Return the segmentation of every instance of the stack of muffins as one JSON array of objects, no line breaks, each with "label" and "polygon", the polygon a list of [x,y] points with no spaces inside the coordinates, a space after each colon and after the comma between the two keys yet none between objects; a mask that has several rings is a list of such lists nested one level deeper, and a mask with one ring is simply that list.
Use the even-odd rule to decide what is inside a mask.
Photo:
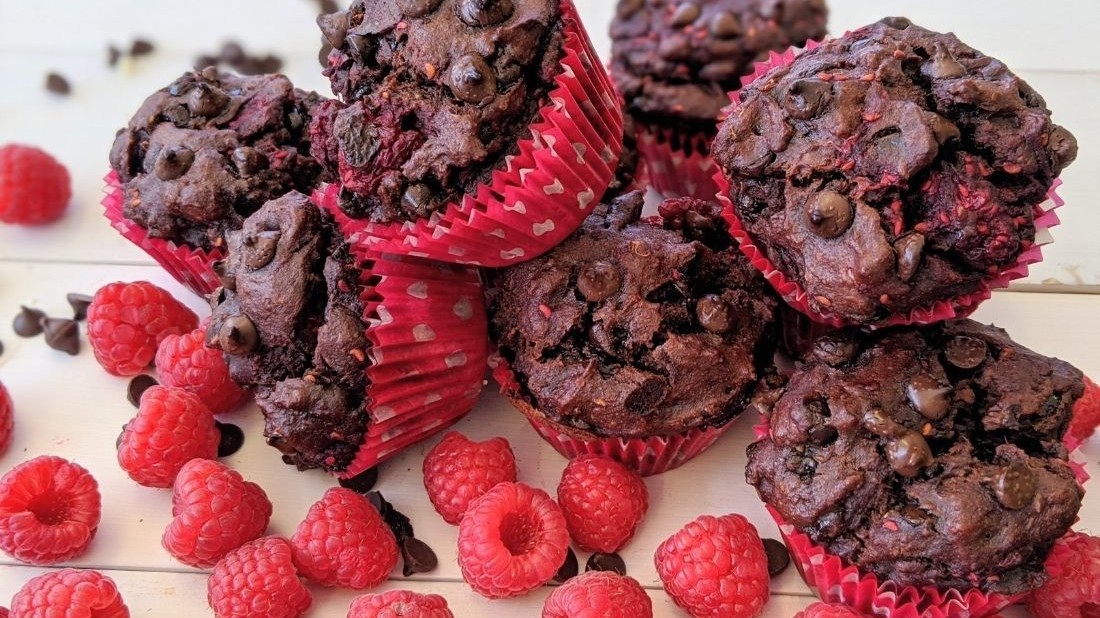
[{"label": "stack of muffins", "polygon": [[[993,289],[1026,274],[1052,224],[1058,174],[1077,156],[1074,138],[1051,120],[1042,98],[998,61],[946,36],[894,17],[823,43],[826,10],[821,0],[619,0],[609,76],[596,56],[570,0],[354,0],[348,10],[320,17],[334,99],[296,90],[283,76],[236,77],[209,69],[187,74],[150,98],[115,142],[106,207],[113,224],[213,303],[207,343],[225,352],[234,380],[256,391],[269,439],[288,463],[352,477],[456,421],[477,402],[491,338],[493,372],[510,402],[565,456],[602,453],[654,475],[682,464],[711,446],[743,411],[756,407],[763,419],[746,474],[774,515],[806,579],[824,597],[879,616],[989,616],[1042,581],[1044,555],[1074,522],[1083,495],[1062,440],[1085,381],[1079,370],[1013,343],[1003,331],[964,319]],[[648,217],[643,191],[654,187],[663,198]]]}]

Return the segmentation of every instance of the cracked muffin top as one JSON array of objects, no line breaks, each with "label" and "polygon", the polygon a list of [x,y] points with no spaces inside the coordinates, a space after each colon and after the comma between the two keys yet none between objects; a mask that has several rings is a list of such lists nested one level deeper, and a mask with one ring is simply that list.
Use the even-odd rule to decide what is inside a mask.
[{"label": "cracked muffin top", "polygon": [[543,416],[561,425],[590,435],[632,437],[667,435],[725,422],[741,412],[774,351],[776,300],[763,280],[733,246],[715,205],[692,199],[667,200],[660,208],[661,216],[653,220],[641,220],[642,194],[634,191],[598,208],[572,237],[542,257],[503,271],[492,307],[491,329],[521,388],[520,395]]},{"label": "cracked muffin top", "polygon": [[1035,213],[1059,173],[1076,158],[1077,146],[1072,134],[1054,123],[1042,97],[1000,62],[966,45],[953,35],[929,31],[901,18],[889,18],[826,43],[763,77],[741,91],[739,108],[721,125],[714,146],[715,158],[731,185],[730,195],[738,217],[777,269],[801,285],[814,312],[834,314],[855,323],[869,323],[979,291],[986,280],[1015,264],[1018,257],[1036,241]]},{"label": "cracked muffin top", "polygon": [[1068,531],[1076,519],[1083,494],[1069,465],[1062,438],[1084,386],[1082,373],[1063,361],[1044,357],[1012,341],[1003,330],[962,319],[922,328],[905,327],[868,334],[840,330],[820,338],[786,383],[763,399],[770,400],[770,436],[748,447],[747,479],[783,518],[835,555],[900,585],[972,588],[1007,593],[1023,592],[1044,582],[1043,562],[1054,541]]}]

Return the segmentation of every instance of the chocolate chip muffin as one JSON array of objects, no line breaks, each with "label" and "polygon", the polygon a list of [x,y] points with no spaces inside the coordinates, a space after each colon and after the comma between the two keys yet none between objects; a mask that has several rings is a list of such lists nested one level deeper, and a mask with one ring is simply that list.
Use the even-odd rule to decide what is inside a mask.
[{"label": "chocolate chip muffin", "polygon": [[766,59],[769,51],[784,51],[793,45],[804,45],[807,40],[824,38],[827,10],[823,0],[716,0],[706,1],[650,0],[619,0],[616,15],[611,26],[612,48],[611,71],[628,104],[628,111],[647,122],[691,132],[701,131],[713,135],[721,110],[730,103],[727,93],[741,88],[740,77],[752,72],[754,62]]},{"label": "chocolate chip muffin", "polygon": [[359,270],[331,220],[304,195],[293,192],[268,203],[244,221],[242,229],[228,233],[228,258],[216,266],[224,286],[212,296],[213,313],[206,343],[224,351],[232,379],[240,384],[255,388],[257,400],[266,420],[265,435],[270,443],[284,453],[283,460],[302,469],[321,467],[334,472],[345,469],[355,456],[369,419],[364,407],[368,343],[359,296]]},{"label": "chocolate chip muffin", "polygon": [[110,162],[124,189],[124,216],[146,229],[150,237],[166,239],[206,250],[223,247],[226,232],[240,228],[244,219],[266,202],[293,190],[308,192],[317,184],[322,168],[309,154],[308,128],[311,110],[321,101],[318,95],[295,89],[285,75],[240,76],[208,69],[186,74],[148,98],[126,127],[119,131],[110,153]]},{"label": "chocolate chip muffin", "polygon": [[1013,342],[1003,330],[962,319],[921,328],[907,327],[866,334],[841,330],[818,339],[809,355],[771,399],[769,437],[750,446],[746,478],[784,519],[832,553],[882,578],[904,585],[983,590],[1011,594],[1027,591],[1044,581],[1042,562],[1055,540],[1067,532],[1076,519],[1083,493],[1067,463],[1067,452],[1061,441],[1084,386],[1082,373],[1063,361],[1045,357]]},{"label": "chocolate chip muffin", "polygon": [[634,191],[596,209],[578,232],[545,256],[503,271],[491,310],[491,330],[520,387],[515,402],[522,411],[579,438],[641,438],[671,435],[724,424],[742,411],[774,349],[776,302],[766,285],[731,244],[715,204],[690,199],[670,200],[662,204],[660,221],[641,220],[642,194]]},{"label": "chocolate chip muffin", "polygon": [[555,0],[356,0],[348,10],[317,18],[325,39],[333,48],[326,71],[334,91],[346,104],[330,104],[313,127],[314,154],[339,174],[344,191],[340,206],[351,216],[383,223],[419,220],[430,216],[489,178],[491,171],[516,150],[516,141],[530,136],[528,128],[546,102],[563,53],[559,3]]},{"label": "chocolate chip muffin", "polygon": [[738,109],[720,126],[713,153],[729,184],[734,213],[775,268],[804,289],[810,310],[856,323],[871,323],[979,292],[990,280],[1012,266],[1035,241],[1037,211],[1059,173],[1076,158],[1077,145],[1070,132],[1055,124],[1041,96],[1000,62],[962,43],[952,34],[933,33],[902,18],[889,18],[828,42],[743,89]]}]

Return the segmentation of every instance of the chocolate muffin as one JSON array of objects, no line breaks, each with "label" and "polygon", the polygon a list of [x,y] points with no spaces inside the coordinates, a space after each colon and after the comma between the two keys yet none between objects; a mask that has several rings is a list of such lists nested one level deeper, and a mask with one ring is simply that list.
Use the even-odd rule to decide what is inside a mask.
[{"label": "chocolate muffin", "polygon": [[318,181],[322,168],[309,154],[308,126],[311,109],[321,101],[319,95],[298,90],[282,75],[239,76],[210,69],[188,73],[147,99],[126,127],[118,132],[110,154],[110,163],[125,191],[123,215],[146,229],[150,237],[162,238],[208,250],[223,246],[226,232],[240,228],[244,219],[268,201],[293,190],[309,192]]},{"label": "chocolate muffin", "polygon": [[304,195],[293,192],[268,203],[244,221],[242,229],[227,233],[228,257],[216,267],[224,285],[212,296],[213,316],[207,332],[207,344],[224,351],[232,378],[239,384],[255,388],[257,400],[266,420],[265,435],[270,443],[284,453],[283,460],[302,469],[321,467],[331,471],[344,470],[356,454],[369,418],[364,406],[368,343],[359,291],[359,270],[331,219]]},{"label": "chocolate muffin", "polygon": [[616,15],[610,29],[612,41],[611,71],[628,104],[628,111],[647,122],[688,132],[703,132],[713,135],[721,110],[729,104],[728,92],[740,89],[740,77],[753,72],[754,62],[766,59],[769,51],[781,52],[793,45],[804,45],[807,40],[824,38],[827,10],[823,0],[713,0],[709,1],[619,0]]},{"label": "chocolate muffin", "polygon": [[348,10],[317,18],[325,39],[333,48],[325,73],[343,104],[329,103],[312,128],[314,155],[338,173],[344,189],[341,206],[350,216],[383,223],[419,220],[430,216],[489,178],[491,171],[516,151],[516,141],[529,136],[528,128],[546,102],[563,53],[560,14],[557,0],[356,0]]},{"label": "chocolate muffin", "polygon": [[632,189],[644,186],[646,174],[645,164],[640,155],[637,140],[638,136],[635,122],[628,116],[624,116],[623,145],[622,151],[612,179],[600,202],[608,202]]},{"label": "chocolate muffin", "polygon": [[1055,540],[1067,532],[1076,519],[1083,493],[1067,463],[1067,452],[1061,441],[1084,386],[1082,373],[1063,361],[1045,357],[1013,342],[1003,330],[962,319],[921,328],[907,327],[866,334],[841,330],[818,339],[813,350],[771,400],[769,437],[750,446],[746,478],[785,520],[828,551],[884,579],[903,585],[971,589],[1012,594],[1026,591],[1044,582],[1042,562]]},{"label": "chocolate muffin", "polygon": [[1042,97],[1003,64],[962,43],[956,36],[929,31],[901,18],[888,18],[807,52],[743,89],[738,109],[720,127],[713,153],[729,184],[734,213],[775,268],[805,289],[810,310],[856,323],[870,323],[978,292],[994,277],[1010,267],[1035,242],[1037,210],[1058,174],[1076,158],[1077,146],[1072,134],[1054,123]]},{"label": "chocolate muffin", "polygon": [[516,403],[521,410],[582,439],[597,437],[640,438],[669,435],[724,424],[742,411],[774,349],[774,320],[777,303],[764,282],[732,245],[715,204],[690,199],[668,200],[662,205],[660,221],[641,220],[642,193],[631,192],[606,205],[600,205],[572,237],[542,257],[503,271],[491,312],[491,330],[520,387]]}]

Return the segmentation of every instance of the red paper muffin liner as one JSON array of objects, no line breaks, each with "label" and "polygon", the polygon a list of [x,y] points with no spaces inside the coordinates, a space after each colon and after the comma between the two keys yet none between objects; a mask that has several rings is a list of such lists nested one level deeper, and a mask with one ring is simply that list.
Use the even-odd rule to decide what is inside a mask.
[{"label": "red paper muffin liner", "polygon": [[637,126],[639,152],[649,171],[651,186],[660,193],[663,198],[692,197],[713,202],[718,191],[714,176],[718,170],[710,154],[710,147],[715,135],[703,133],[680,134],[674,129],[639,122]]},{"label": "red paper muffin liner", "polygon": [[105,178],[105,196],[101,202],[104,208],[104,215],[111,223],[112,227],[128,240],[142,249],[152,257],[176,280],[200,296],[205,296],[221,285],[212,268],[213,262],[224,258],[224,252],[217,249],[208,252],[202,249],[176,243],[165,239],[150,237],[145,228],[123,216],[124,194],[117,172],[112,171]]},{"label": "red paper muffin liner", "polygon": [[493,172],[490,184],[479,184],[475,190],[428,218],[413,222],[382,224],[348,217],[338,206],[339,185],[324,187],[322,203],[335,217],[349,239],[362,248],[378,252],[424,257],[446,262],[495,267],[511,265],[540,255],[570,235],[593,209],[613,177],[622,148],[623,120],[613,87],[580,21],[572,0],[560,0],[564,35],[562,69],[536,122],[530,128],[532,137],[518,141],[517,154],[507,157],[505,165]]},{"label": "red paper muffin liner", "polygon": [[474,407],[481,389],[487,357],[487,323],[479,274],[474,269],[445,265],[407,257],[356,254],[363,263],[361,277],[366,335],[371,343],[367,373],[367,406],[370,422],[357,456],[340,477],[352,477],[396,454],[408,446],[433,435],[459,420]]},{"label": "red paper muffin liner", "polygon": [[501,387],[501,391],[518,410],[522,412],[540,436],[566,458],[571,459],[584,455],[598,455],[614,459],[635,470],[643,476],[657,475],[676,468],[702,453],[730,428],[732,421],[717,427],[704,427],[669,436],[654,436],[646,438],[603,438],[589,434],[582,437],[579,430],[567,427],[549,420],[528,403],[507,361],[495,353],[490,359],[493,377]]},{"label": "red paper muffin liner", "polygon": [[[1035,244],[1023,251],[1014,264],[981,282],[980,287],[974,292],[951,299],[937,301],[930,306],[915,309],[906,314],[895,314],[872,324],[862,324],[848,320],[830,312],[820,312],[810,307],[807,294],[800,284],[782,273],[755,242],[738,217],[730,195],[730,184],[716,164],[714,180],[718,187],[718,198],[723,207],[723,216],[743,252],[788,304],[818,322],[833,326],[859,325],[871,328],[910,324],[930,324],[950,319],[966,317],[973,313],[981,303],[990,297],[992,290],[1008,286],[1011,281],[1028,276],[1029,266],[1042,260],[1042,245],[1051,242],[1045,231],[1059,224],[1059,219],[1054,211],[1065,203],[1056,192],[1062,181],[1057,178],[1048,192],[1048,200],[1033,207],[1037,235]],[[775,68],[790,65],[796,57],[805,51],[816,48],[820,44],[810,41],[805,48],[792,48],[782,53],[770,53],[768,61],[756,64],[754,72],[741,80],[746,86]],[[731,105],[723,111],[723,117],[728,117],[740,104],[738,92],[730,93]]]}]

